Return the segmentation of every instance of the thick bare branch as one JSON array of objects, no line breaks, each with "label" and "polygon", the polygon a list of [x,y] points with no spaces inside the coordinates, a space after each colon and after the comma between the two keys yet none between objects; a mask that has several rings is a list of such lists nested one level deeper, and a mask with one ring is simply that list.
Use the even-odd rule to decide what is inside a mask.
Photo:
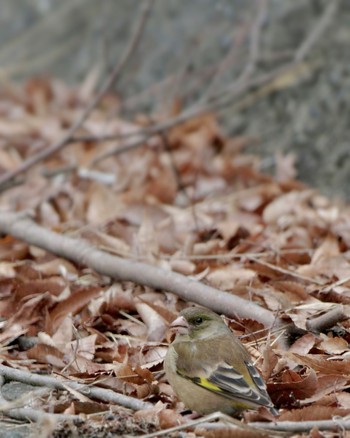
[{"label": "thick bare branch", "polygon": [[50,252],[75,262],[89,267],[104,275],[111,277],[117,280],[131,281],[158,289],[162,289],[172,292],[187,301],[195,302],[231,317],[237,317],[254,319],[262,323],[265,327],[269,328],[278,323],[273,313],[266,309],[246,300],[226,292],[223,292],[174,272],[131,260],[126,260],[97,249],[84,240],[64,236],[41,227],[22,214],[10,213],[1,213],[0,218],[0,232],[9,234],[28,243],[42,248]]}]

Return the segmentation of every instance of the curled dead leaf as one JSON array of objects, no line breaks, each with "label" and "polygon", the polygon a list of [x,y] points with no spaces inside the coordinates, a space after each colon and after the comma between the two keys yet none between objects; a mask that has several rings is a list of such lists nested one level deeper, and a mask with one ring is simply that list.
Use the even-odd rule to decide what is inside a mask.
[{"label": "curled dead leaf", "polygon": [[305,354],[309,353],[310,349],[314,346],[317,340],[316,336],[314,334],[310,333],[306,333],[306,334],[297,339],[290,348],[289,351],[290,352],[301,354]]},{"label": "curled dead leaf", "polygon": [[329,356],[306,354],[308,355],[301,355],[294,353],[288,352],[283,353],[289,358],[293,360],[298,364],[305,365],[313,369],[313,370],[326,375],[329,374],[345,376],[348,378],[350,377],[350,359],[346,358],[341,360],[330,360]]},{"label": "curled dead leaf", "polygon": [[268,383],[268,390],[272,400],[276,406],[281,406],[285,407],[295,406],[299,400],[302,400],[313,395],[317,389],[317,378],[316,373],[312,368],[304,367],[301,371],[297,372],[292,370],[286,369],[282,371],[279,375],[274,378],[274,381]]},{"label": "curled dead leaf", "polygon": [[147,304],[143,302],[136,302],[136,308],[143,321],[144,321],[147,327],[148,333],[147,337],[149,341],[160,341],[164,339],[167,328],[167,324],[161,316],[152,307]]},{"label": "curled dead leaf", "polygon": [[238,267],[230,265],[225,267],[219,268],[214,270],[207,275],[207,279],[212,286],[218,288],[222,290],[229,290],[240,284],[249,284],[255,278],[256,274],[253,270]]},{"label": "curled dead leaf", "polygon": [[349,351],[349,344],[344,338],[328,336],[321,333],[320,335],[322,340],[318,345],[318,348],[326,353],[331,354],[341,354],[347,351]]},{"label": "curled dead leaf", "polygon": [[166,429],[177,426],[184,423],[185,421],[182,415],[181,415],[174,410],[170,409],[163,409],[159,414],[159,425],[161,429]]},{"label": "curled dead leaf", "polygon": [[159,415],[161,411],[165,409],[165,405],[161,402],[157,402],[157,403],[153,408],[140,410],[136,412],[135,412],[134,416],[137,421],[139,421],[150,422],[154,424],[158,424],[159,422]]}]

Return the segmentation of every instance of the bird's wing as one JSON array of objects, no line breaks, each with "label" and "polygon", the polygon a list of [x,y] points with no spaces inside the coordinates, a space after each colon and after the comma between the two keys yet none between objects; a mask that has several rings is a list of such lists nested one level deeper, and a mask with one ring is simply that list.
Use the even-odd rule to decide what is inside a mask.
[{"label": "bird's wing", "polygon": [[178,372],[181,376],[206,389],[217,394],[219,394],[229,399],[246,402],[250,405],[272,406],[271,400],[267,393],[265,385],[261,377],[253,365],[249,362],[245,362],[247,373],[254,383],[254,387],[250,386],[249,383],[244,376],[230,365],[226,363],[222,363],[206,377],[202,376],[189,376],[179,370]]}]

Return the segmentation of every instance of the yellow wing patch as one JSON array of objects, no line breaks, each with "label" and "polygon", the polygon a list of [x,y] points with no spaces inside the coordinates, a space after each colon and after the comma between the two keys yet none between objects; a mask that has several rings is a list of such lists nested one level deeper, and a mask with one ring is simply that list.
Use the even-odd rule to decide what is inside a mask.
[{"label": "yellow wing patch", "polygon": [[226,390],[222,388],[203,377],[189,377],[183,374],[178,371],[178,374],[187,379],[191,381],[197,385],[221,396],[227,397],[230,401],[231,405],[237,410],[242,410],[251,408],[251,404],[238,400],[231,396],[229,398]]},{"label": "yellow wing patch", "polygon": [[196,378],[194,378],[193,381],[197,384],[209,390],[216,392],[223,392],[223,390],[221,388],[214,384],[210,382],[207,379],[200,377]]}]

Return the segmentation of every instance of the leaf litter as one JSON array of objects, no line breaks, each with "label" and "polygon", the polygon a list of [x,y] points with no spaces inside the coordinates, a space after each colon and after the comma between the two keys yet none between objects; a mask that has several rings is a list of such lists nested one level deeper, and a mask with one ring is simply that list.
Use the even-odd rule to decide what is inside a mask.
[{"label": "leaf litter", "polygon": [[[274,312],[288,324],[294,323],[300,332],[286,339],[287,348],[271,343],[265,348],[267,332],[253,320],[230,320],[231,327],[249,347],[266,379],[271,397],[281,413],[280,419],[292,421],[328,419],[349,414],[349,356],[350,322],[345,318],[320,332],[308,330],[308,323],[340,304],[347,316],[350,292],[350,270],[350,207],[339,200],[331,200],[295,180],[294,157],[276,156],[276,175],[267,175],[261,171],[258,157],[245,154],[243,148],[252,140],[248,138],[229,138],[222,132],[214,114],[207,113],[169,130],[166,146],[159,136],[140,147],[93,164],[96,158],[123,141],[76,142],[32,169],[21,183],[9,188],[0,194],[0,210],[15,211],[31,210],[37,222],[58,232],[86,239],[99,248],[131,260],[138,260],[197,278],[210,285],[256,302]],[[52,373],[70,380],[110,389],[152,403],[154,408],[135,413],[111,404],[94,401],[71,390],[50,392],[50,397],[40,397],[40,409],[83,416],[86,428],[113,432],[139,434],[173,426],[183,421],[179,413],[182,407],[162,374],[162,362],[166,352],[168,325],[186,304],[173,294],[126,282],[114,282],[83,266],[77,265],[5,235],[0,242],[0,335],[2,364],[30,372]],[[21,88],[2,89],[0,96],[2,116],[0,126],[1,151],[0,166],[1,172],[10,171],[31,155],[57,141],[85,104],[84,91],[71,89],[56,80],[35,78]],[[78,134],[86,135],[127,134],[144,126],[137,121],[127,121],[117,117],[119,101],[107,95]],[[272,340],[280,335],[272,330],[269,335]]]}]

